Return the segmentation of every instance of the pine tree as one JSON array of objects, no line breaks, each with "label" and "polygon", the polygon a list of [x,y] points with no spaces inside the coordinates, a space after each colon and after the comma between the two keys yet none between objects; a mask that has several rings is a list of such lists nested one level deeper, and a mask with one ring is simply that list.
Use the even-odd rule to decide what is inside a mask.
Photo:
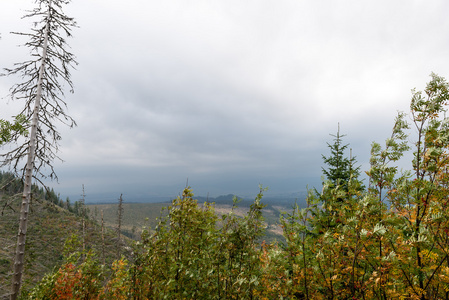
[{"label": "pine tree", "polygon": [[323,161],[328,166],[326,170],[326,168],[322,168],[323,173],[330,182],[335,186],[342,185],[344,190],[348,191],[348,182],[351,178],[357,178],[360,174],[360,166],[355,166],[357,162],[355,157],[352,156],[352,148],[351,153],[349,158],[345,156],[345,152],[350,144],[343,144],[343,139],[346,135],[340,134],[340,126],[338,123],[338,129],[336,135],[330,134],[334,139],[334,143],[332,144],[327,143],[329,149],[331,153],[328,157],[322,155]]},{"label": "pine tree", "polygon": [[343,139],[346,135],[340,134],[340,126],[338,123],[338,129],[336,135],[330,134],[334,139],[334,144],[326,143],[330,150],[330,155],[327,157],[322,155],[323,161],[329,167],[321,169],[326,177],[321,192],[315,190],[315,195],[319,201],[323,205],[323,209],[316,212],[317,216],[312,226],[317,233],[321,233],[342,223],[344,221],[339,216],[339,210],[344,206],[351,202],[356,194],[364,189],[362,182],[358,178],[360,174],[360,166],[356,166],[356,158],[352,156],[352,149],[350,149],[350,155],[348,158],[345,154],[349,145],[343,143]]}]

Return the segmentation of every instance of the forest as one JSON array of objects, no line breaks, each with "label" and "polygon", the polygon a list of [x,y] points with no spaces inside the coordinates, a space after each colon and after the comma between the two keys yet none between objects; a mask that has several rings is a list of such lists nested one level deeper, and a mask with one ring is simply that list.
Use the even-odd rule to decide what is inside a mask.
[{"label": "forest", "polygon": [[[10,172],[1,173],[0,226],[2,246],[0,254],[0,297],[13,300],[18,299],[415,299],[420,300],[449,299],[449,119],[446,114],[449,97],[449,84],[446,79],[433,73],[423,91],[412,90],[409,113],[399,112],[392,123],[391,135],[382,143],[372,142],[369,170],[361,170],[354,156],[347,154],[348,146],[339,130],[328,145],[330,153],[323,155],[323,186],[308,191],[305,207],[295,204],[290,211],[283,213],[278,221],[284,239],[279,241],[265,241],[266,223],[263,216],[265,187],[261,186],[244,216],[234,213],[238,206],[237,197],[228,213],[217,213],[214,203],[199,203],[188,185],[166,208],[154,226],[143,228],[141,235],[134,240],[123,236],[120,228],[122,196],[117,209],[117,227],[115,232],[89,216],[82,201],[61,200],[54,191],[46,188],[43,180],[57,178],[53,162],[58,158],[58,148],[61,137],[55,124],[62,123],[71,127],[77,124],[67,113],[63,86],[72,88],[70,71],[77,63],[65,41],[77,23],[62,12],[66,0],[39,0],[38,7],[25,17],[42,17],[31,33],[25,34],[30,40],[25,45],[31,49],[31,59],[15,65],[3,75],[17,75],[24,80],[10,89],[11,98],[24,101],[24,107],[12,121],[0,120],[0,143],[8,145],[6,153],[2,153],[1,167],[8,167]],[[410,169],[401,169],[411,152]],[[366,173],[367,180],[362,180],[361,171]]]}]

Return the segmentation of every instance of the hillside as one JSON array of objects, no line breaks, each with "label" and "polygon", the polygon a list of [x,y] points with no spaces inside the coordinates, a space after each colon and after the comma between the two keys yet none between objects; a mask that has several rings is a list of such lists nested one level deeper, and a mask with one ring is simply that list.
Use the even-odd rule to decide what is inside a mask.
[{"label": "hillside", "polygon": [[[81,202],[72,203],[59,199],[54,191],[47,192],[34,186],[34,196],[30,209],[25,262],[25,271],[23,281],[24,292],[30,289],[48,273],[63,262],[64,243],[71,235],[76,235],[83,241],[83,220],[80,216],[82,209]],[[11,265],[15,250],[18,227],[21,183],[6,173],[1,173],[0,182],[4,188],[0,193],[0,242],[2,246],[0,250],[0,299],[7,299],[10,290],[11,274]],[[85,249],[95,251],[98,257],[102,258],[103,246],[102,248],[101,220],[103,215],[105,231],[104,237],[105,261],[108,266],[117,256],[117,235],[115,231],[117,220],[117,204],[86,205],[89,217],[84,220],[84,235]],[[122,234],[133,239],[139,239],[143,227],[155,228],[160,217],[166,215],[166,209],[171,203],[127,203],[125,199],[122,223]],[[270,202],[263,210],[263,215],[267,226],[266,234],[263,239],[267,241],[283,240],[281,229],[278,225],[280,213],[291,209],[291,205]],[[202,204],[206,201],[215,203],[215,210],[218,215],[228,214],[232,208],[233,194],[212,198],[197,197],[198,203]],[[242,217],[248,212],[252,200],[242,199],[234,210],[235,215]]]},{"label": "hillside", "polygon": [[[83,219],[73,213],[46,200],[34,200],[31,207],[29,218],[25,262],[25,271],[23,281],[24,292],[32,287],[46,274],[62,263],[64,245],[67,238],[75,234],[82,240],[83,232]],[[18,225],[18,216],[20,201],[19,197],[9,197],[3,195],[0,201],[2,210],[0,217],[0,257],[0,299],[6,299],[10,290],[11,274],[11,260],[14,255]],[[91,249],[102,256],[102,245],[101,226],[92,220],[85,220],[85,249]],[[105,260],[108,264],[117,258],[117,243],[116,234],[111,230],[106,230],[104,237]]]},{"label": "hillside", "polygon": [[[117,203],[85,206],[79,201],[72,203],[68,200],[62,201],[53,190],[48,191],[33,185],[33,199],[30,209],[28,228],[24,275],[23,280],[23,293],[30,291],[44,276],[60,266],[64,261],[64,246],[67,239],[73,235],[77,235],[80,242],[77,249],[81,250],[83,241],[86,251],[93,250],[100,262],[104,260],[106,266],[110,266],[115,259],[119,256],[118,252],[127,256],[124,243],[118,244],[115,230],[117,222]],[[19,217],[21,181],[6,173],[0,173],[0,183],[3,189],[0,193],[0,241],[2,245],[0,252],[0,299],[7,299],[10,291],[12,259],[15,251]],[[126,198],[123,207],[122,232],[124,240],[129,241],[128,238],[139,239],[143,227],[155,228],[160,218],[166,215],[166,208],[172,203],[126,203]],[[284,240],[279,223],[279,217],[282,211],[291,211],[291,205],[288,201],[278,202],[270,200],[263,210],[263,215],[266,228],[265,235],[259,239],[259,243],[263,240],[270,242],[277,240]],[[197,197],[198,203],[202,206],[206,202],[213,202],[215,211],[218,216],[228,214],[232,209],[234,195],[225,195],[214,198]],[[240,199],[233,211],[237,217],[244,217],[248,212],[253,201],[248,199]],[[108,279],[110,275],[110,269],[106,267],[103,271]],[[104,223],[104,245],[101,229],[102,216]],[[80,217],[86,209],[88,218]]]}]

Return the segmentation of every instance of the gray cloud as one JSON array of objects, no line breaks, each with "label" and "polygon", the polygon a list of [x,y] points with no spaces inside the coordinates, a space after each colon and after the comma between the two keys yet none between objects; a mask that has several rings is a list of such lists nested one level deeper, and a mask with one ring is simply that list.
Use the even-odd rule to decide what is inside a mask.
[{"label": "gray cloud", "polygon": [[[252,194],[259,183],[270,186],[273,193],[292,192],[305,189],[306,184],[319,185],[321,173],[321,153],[327,154],[326,142],[332,141],[328,133],[335,133],[338,121],[361,165],[367,167],[371,141],[383,141],[388,136],[397,110],[407,111],[412,87],[423,88],[432,71],[448,78],[449,63],[447,57],[449,25],[446,15],[449,5],[446,1],[419,2],[401,1],[378,1],[370,3],[355,1],[198,1],[194,3],[183,1],[146,2],[134,0],[126,2],[77,0],[67,6],[67,12],[78,20],[80,26],[70,43],[81,65],[73,73],[76,94],[68,95],[69,111],[80,125],[71,131],[61,127],[63,134],[61,157],[67,162],[57,165],[60,175],[60,185],[55,187],[68,194],[76,194],[83,182],[92,194],[108,191],[160,195],[174,195],[184,186],[186,177],[199,193],[233,193]],[[0,28],[10,31],[27,28],[19,18],[22,9],[29,9],[31,4],[23,0],[8,4],[0,13]],[[1,52],[0,66],[10,66],[13,62],[27,58],[14,47],[21,41],[10,37],[5,30],[0,41]],[[0,92],[5,95],[13,79],[0,80]],[[11,115],[18,104],[13,103],[0,113],[0,118]]]}]

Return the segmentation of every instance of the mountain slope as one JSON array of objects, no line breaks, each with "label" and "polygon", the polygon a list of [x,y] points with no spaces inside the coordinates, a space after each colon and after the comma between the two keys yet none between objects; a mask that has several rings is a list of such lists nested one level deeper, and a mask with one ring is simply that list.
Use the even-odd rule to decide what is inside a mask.
[{"label": "mountain slope", "polygon": [[[101,226],[92,220],[85,220],[63,208],[45,200],[38,201],[34,200],[31,206],[29,217],[25,261],[25,271],[23,281],[23,290],[27,290],[32,287],[47,273],[62,263],[65,240],[73,235],[78,235],[81,241],[83,240],[83,222],[84,224],[84,233],[85,249],[92,249],[102,256],[103,248]],[[18,197],[13,198],[2,197],[1,204],[10,203],[10,207],[4,209],[0,219],[0,241],[2,245],[0,249],[0,299],[6,299],[10,289],[11,277],[11,265],[15,250],[16,239],[18,228],[18,216],[20,201]],[[117,244],[116,234],[111,230],[106,230],[104,236],[105,261],[110,263],[117,258]]]}]

